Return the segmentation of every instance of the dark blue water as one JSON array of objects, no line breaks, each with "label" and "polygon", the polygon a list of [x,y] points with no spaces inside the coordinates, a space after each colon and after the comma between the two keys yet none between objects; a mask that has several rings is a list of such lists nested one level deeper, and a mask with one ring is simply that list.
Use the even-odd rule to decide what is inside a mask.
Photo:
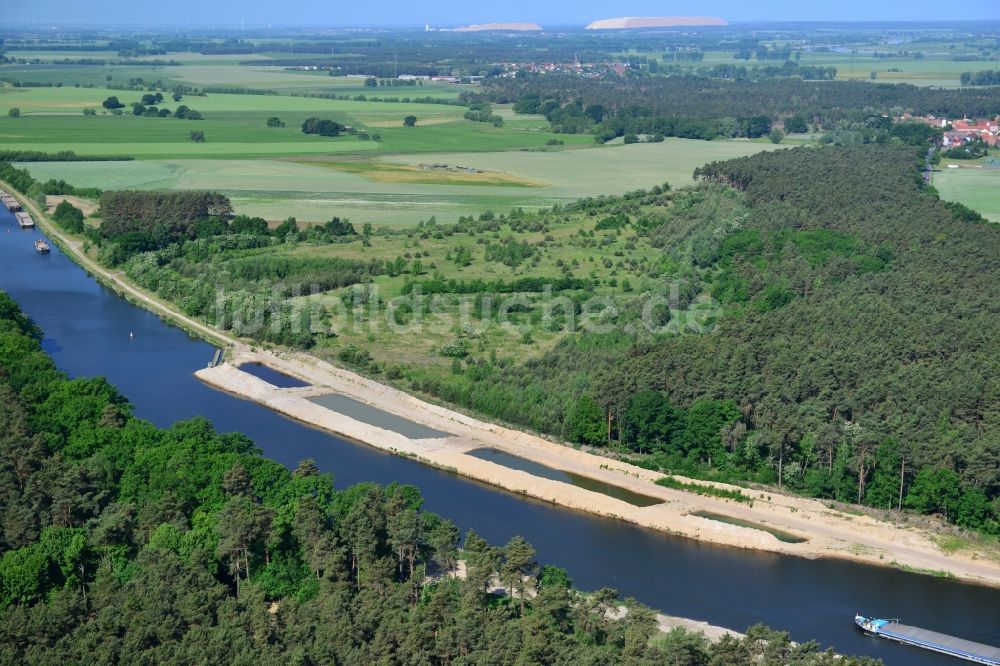
[{"label": "dark blue water", "polygon": [[309,384],[290,375],[281,372],[261,363],[246,363],[240,366],[240,369],[247,373],[257,377],[279,388],[298,388],[310,386]]},{"label": "dark blue water", "polygon": [[898,666],[959,663],[946,657],[862,636],[852,626],[854,612],[901,618],[908,623],[1000,646],[1000,591],[924,576],[834,560],[812,561],[701,544],[528,500],[338,438],[287,419],[257,405],[208,388],[191,374],[211,361],[213,349],[100,286],[54,246],[49,256],[36,255],[31,244],[40,232],[19,232],[7,211],[0,211],[0,284],[45,331],[44,349],[71,375],[104,375],[134,403],[136,414],[162,426],[199,415],[208,416],[220,431],[240,430],[254,439],[267,456],[290,467],[311,456],[323,470],[333,472],[339,487],[363,481],[413,483],[421,488],[428,508],[454,520],[463,530],[471,527],[496,544],[520,533],[536,546],[541,561],[565,567],[581,589],[611,587],[663,611],[737,629],[759,622],[789,630],[795,640],[816,639],[842,652],[876,656]]}]

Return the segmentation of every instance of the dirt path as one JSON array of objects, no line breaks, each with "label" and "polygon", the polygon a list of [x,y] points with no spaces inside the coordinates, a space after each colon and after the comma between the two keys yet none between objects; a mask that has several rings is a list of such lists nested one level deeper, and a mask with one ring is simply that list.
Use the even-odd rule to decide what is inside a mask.
[{"label": "dirt path", "polygon": [[[709,497],[654,485],[660,474],[567,447],[530,434],[487,423],[420,399],[302,353],[256,351],[236,338],[181,313],[170,304],[131,284],[121,272],[107,270],[86,256],[80,244],[55,227],[32,201],[18,197],[48,236],[92,275],[132,300],[215,343],[229,347],[228,363],[196,373],[203,381],[303,421],[382,449],[416,458],[502,488],[568,507],[687,537],[730,546],[771,551],[806,557],[829,556],[937,572],[1000,587],[1000,565],[995,559],[943,554],[928,531],[837,511],[816,500],[743,490],[753,498],[752,505]],[[476,448],[493,448],[549,467],[583,476],[663,500],[659,505],[641,507],[566,483],[546,479],[466,455]],[[396,433],[363,423],[309,402],[306,397],[332,392],[343,394],[396,415],[450,434],[447,438],[412,440]],[[261,362],[309,382],[311,389],[279,389],[237,369],[245,362]],[[698,517],[694,512],[709,512],[775,529],[808,539],[802,543],[786,543],[763,531]]]}]

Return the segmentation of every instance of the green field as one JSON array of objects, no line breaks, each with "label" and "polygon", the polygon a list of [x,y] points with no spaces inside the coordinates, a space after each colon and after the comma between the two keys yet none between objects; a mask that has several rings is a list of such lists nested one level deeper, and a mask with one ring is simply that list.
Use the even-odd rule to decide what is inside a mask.
[{"label": "green field", "polygon": [[943,169],[934,175],[934,185],[943,199],[961,203],[975,210],[991,221],[1000,223],[1000,169],[980,168]]},{"label": "green field", "polygon": [[[550,139],[561,138],[566,144],[587,145],[593,140],[585,135],[557,135],[539,129],[541,123],[530,118],[499,128],[462,119],[464,108],[452,105],[336,100],[273,95],[210,94],[206,96],[189,96],[176,103],[169,99],[159,106],[173,110],[182,103],[203,113],[204,121],[103,114],[102,101],[113,94],[128,106],[143,94],[98,88],[57,88],[1,89],[0,100],[0,142],[9,148],[50,151],[66,150],[95,155],[129,155],[141,159],[187,158],[220,158],[313,155],[350,152],[405,153],[439,151],[496,151],[543,147]],[[298,130],[303,120],[311,116],[324,117],[381,135],[382,142],[364,141],[349,135],[333,138],[305,135]],[[287,125],[282,128],[267,128],[264,121],[271,116],[279,116]],[[189,140],[191,130],[203,130],[207,142],[199,144]],[[402,121],[408,114],[418,117],[417,127],[404,128]],[[21,110],[21,118],[9,118],[5,112],[14,106]],[[98,116],[83,116],[83,108],[99,109]]]},{"label": "green field", "polygon": [[[169,66],[71,65],[54,63],[60,58],[117,58],[111,52],[14,52],[10,55],[40,60],[36,63],[0,66],[0,78],[61,82],[61,87],[0,87],[0,143],[4,148],[54,152],[68,149],[82,155],[118,155],[136,158],[130,162],[33,163],[26,165],[38,179],[60,178],[76,185],[102,188],[213,189],[228,194],[238,212],[278,220],[293,216],[304,222],[322,222],[336,215],[362,223],[411,225],[433,216],[444,223],[487,210],[535,209],[603,194],[615,194],[668,182],[675,186],[690,183],[693,169],[707,162],[750,154],[774,147],[769,143],[738,141],[707,142],[671,139],[659,144],[596,146],[589,135],[553,134],[544,117],[515,115],[508,105],[493,108],[504,120],[502,127],[463,119],[465,108],[457,105],[326,99],[304,96],[313,93],[375,97],[453,97],[472,87],[430,82],[414,86],[364,88],[362,77],[330,77],[325,71],[237,64],[248,59],[266,61],[269,55],[209,56],[173,52],[155,59],[183,63]],[[128,112],[145,91],[123,91],[105,87],[108,73],[117,84],[136,77],[173,84],[276,90],[278,95],[221,94],[187,95],[177,103],[168,97],[159,107],[174,110],[181,103],[202,113],[204,120],[137,117]],[[298,127],[311,116],[327,118],[379,136],[380,142],[347,134],[333,138],[302,134]],[[112,94],[127,106],[120,117],[106,112],[101,103]],[[267,128],[265,120],[274,115],[284,120],[285,128]],[[402,127],[406,115],[417,116],[417,127]],[[203,131],[205,143],[191,141],[191,131]],[[421,166],[434,163],[451,165],[451,171]],[[8,118],[7,109],[20,108],[20,118]],[[97,109],[96,116],[83,116],[83,109]]]},{"label": "green field", "polygon": [[[1000,68],[996,60],[974,60],[980,51],[961,42],[949,44],[938,42],[908,42],[896,45],[866,43],[853,45],[844,45],[841,51],[803,51],[798,58],[799,65],[837,67],[837,80],[871,80],[871,72],[876,72],[876,81],[940,87],[959,87],[961,72]],[[711,51],[705,53],[703,61],[695,63],[663,63],[667,65],[678,64],[684,67],[709,67],[720,64],[728,64],[750,68],[758,66],[781,65],[781,61],[763,61],[735,59],[733,51]],[[874,57],[873,52],[888,54],[888,57]],[[915,52],[920,52],[923,57],[916,57]],[[642,54],[656,57],[660,54]]]},{"label": "green field", "polygon": [[408,156],[396,155],[377,158],[379,163],[402,164],[439,163],[467,166],[539,183],[536,187],[435,184],[378,181],[365,176],[364,170],[342,170],[320,162],[278,160],[147,160],[131,162],[72,162],[23,164],[37,179],[61,178],[77,185],[117,189],[218,189],[233,198],[237,211],[276,220],[292,215],[303,221],[324,221],[337,214],[358,222],[414,224],[433,215],[443,222],[489,209],[504,211],[518,206],[532,208],[568,203],[582,197],[613,194],[669,182],[675,187],[691,183],[692,170],[707,162],[746,155],[773,148],[773,144],[732,141],[710,142],[670,138],[659,144],[640,144],[545,152],[440,153]]},{"label": "green field", "polygon": [[[32,60],[32,64],[12,63],[0,65],[0,80],[59,85],[67,89],[76,86],[103,86],[109,83],[124,85],[139,77],[147,84],[159,81],[169,86],[181,84],[199,87],[235,87],[273,90],[283,94],[308,93],[377,97],[419,97],[454,98],[471,86],[425,81],[413,86],[366,88],[362,76],[330,76],[327,70],[308,70],[264,65],[242,66],[237,63],[248,60],[267,61],[269,54],[210,55],[182,52],[138,58],[139,62],[176,62],[182,65],[133,65],[109,64],[120,59],[116,53],[103,51],[81,53],[69,51],[22,52],[11,51],[9,57]],[[59,60],[85,59],[109,61],[104,65],[59,64]]]}]

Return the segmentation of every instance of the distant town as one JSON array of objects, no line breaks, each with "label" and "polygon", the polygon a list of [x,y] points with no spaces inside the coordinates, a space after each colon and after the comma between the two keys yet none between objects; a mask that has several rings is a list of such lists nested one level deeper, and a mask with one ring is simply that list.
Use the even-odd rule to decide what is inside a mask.
[{"label": "distant town", "polygon": [[981,119],[971,120],[967,118],[952,120],[932,115],[920,116],[913,116],[909,114],[905,114],[897,120],[904,121],[921,122],[933,127],[942,128],[944,132],[939,142],[942,147],[947,148],[960,146],[980,140],[990,147],[995,147],[1000,141],[1000,115],[990,119]]}]

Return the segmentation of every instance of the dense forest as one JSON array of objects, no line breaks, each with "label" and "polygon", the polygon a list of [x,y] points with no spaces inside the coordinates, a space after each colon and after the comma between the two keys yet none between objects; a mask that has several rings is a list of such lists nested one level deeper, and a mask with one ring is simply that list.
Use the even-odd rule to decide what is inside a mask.
[{"label": "dense forest", "polygon": [[[480,362],[453,377],[422,381],[417,388],[511,422],[524,424],[583,443],[634,453],[653,451],[637,463],[728,480],[755,479],[817,496],[887,508],[906,507],[990,532],[1000,532],[1000,387],[995,371],[1000,341],[995,301],[1000,231],[960,205],[944,203],[920,183],[918,152],[905,146],[797,148],[707,166],[697,171],[701,180],[725,183],[743,192],[750,214],[721,238],[698,237],[670,251],[700,258],[700,276],[725,313],[710,334],[637,337],[622,333],[572,335],[542,357],[511,363]],[[642,232],[668,235],[674,222]],[[641,198],[619,201],[620,207],[643,202]]]},{"label": "dense forest", "polygon": [[877,84],[859,81],[808,81],[797,78],[767,78],[760,80],[717,80],[695,76],[582,78],[568,75],[548,74],[544,76],[487,79],[485,96],[495,103],[514,103],[517,113],[543,113],[558,131],[573,133],[590,131],[603,140],[631,133],[710,139],[721,137],[767,135],[772,124],[793,116],[827,131],[869,122],[871,118],[910,112],[916,115],[931,114],[946,117],[992,117],[1000,112],[1000,88],[949,90],[898,84]]},{"label": "dense forest", "polygon": [[[839,658],[811,643],[795,646],[784,633],[753,626],[745,639],[727,638],[715,644],[680,629],[660,636],[653,611],[627,600],[628,613],[613,612],[621,603],[612,589],[584,595],[574,590],[564,570],[537,564],[533,547],[518,536],[497,548],[470,531],[460,552],[458,528],[449,521],[421,509],[422,497],[416,487],[362,485],[339,489],[307,459],[292,472],[262,457],[251,441],[239,434],[219,434],[202,418],[161,429],[133,417],[127,400],[103,379],[67,378],[40,349],[40,331],[0,291],[0,493],[4,527],[0,536],[0,663],[401,664],[571,664],[796,665],[875,665],[872,659]],[[450,575],[462,560],[464,576]]]}]

